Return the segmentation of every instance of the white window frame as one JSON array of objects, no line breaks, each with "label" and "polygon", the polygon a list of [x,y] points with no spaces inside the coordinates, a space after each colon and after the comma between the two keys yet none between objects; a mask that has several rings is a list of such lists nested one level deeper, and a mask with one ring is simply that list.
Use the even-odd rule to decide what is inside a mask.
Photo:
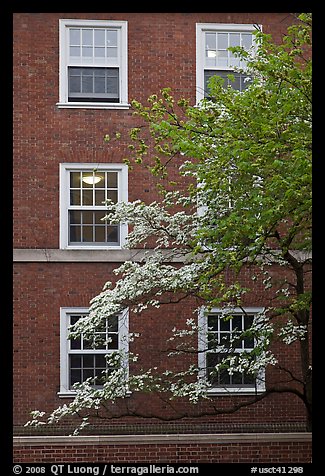
[{"label": "white window frame", "polygon": [[[83,20],[59,19],[59,49],[60,53],[59,66],[59,101],[56,105],[60,108],[115,109],[127,109],[131,106],[128,102],[128,61],[127,54],[128,50],[127,39],[127,21],[123,21]],[[69,55],[69,30],[71,27],[82,28],[113,28],[118,30],[118,42],[119,54],[116,63],[110,66],[119,68],[119,82],[120,100],[118,103],[108,102],[80,102],[82,101],[74,102],[68,101],[68,77]],[[105,66],[95,64],[93,66]]]},{"label": "white window frame", "polygon": [[[225,66],[221,67],[217,66],[212,66],[208,68],[205,68],[205,32],[223,32],[227,33],[232,32],[236,32],[240,33],[256,31],[256,25],[252,24],[238,24],[216,23],[197,23],[196,26],[196,103],[198,104],[204,97],[204,70],[206,69],[219,71],[220,70],[224,71],[228,70],[230,74],[234,69],[229,66]],[[260,24],[258,28],[261,28]]]},{"label": "white window frame", "polygon": [[59,208],[60,220],[60,249],[96,250],[102,249],[106,250],[110,249],[115,250],[122,249],[125,243],[128,232],[128,227],[127,223],[120,223],[120,241],[119,245],[100,245],[84,244],[70,245],[68,239],[69,233],[68,216],[70,200],[69,191],[70,193],[70,182],[69,184],[70,171],[80,171],[87,170],[91,171],[95,169],[102,171],[118,172],[118,202],[127,202],[128,198],[128,166],[125,164],[120,164],[114,163],[110,164],[78,163],[61,163],[60,166],[59,178],[60,182]]},{"label": "white window frame", "polygon": [[[60,390],[57,395],[62,398],[67,397],[73,397],[76,393],[76,391],[69,389],[69,341],[68,337],[69,333],[68,329],[69,325],[69,316],[72,314],[87,314],[90,309],[83,307],[61,307],[60,310]],[[128,309],[126,309],[120,313],[118,319],[118,334],[119,350],[123,351],[126,356],[128,352],[129,321],[129,314]],[[97,352],[93,350],[87,351],[79,351],[80,354],[92,353],[92,354]],[[128,376],[128,362],[126,361],[121,364],[125,367]],[[108,350],[106,354],[110,353]]]},{"label": "white window frame", "polygon": [[[198,336],[198,356],[199,378],[203,381],[207,381],[206,372],[206,365],[207,367],[206,359],[208,344],[208,321],[207,316],[214,314],[219,314],[225,311],[224,309],[214,308],[208,311],[203,307],[199,311],[198,324],[199,329]],[[233,394],[247,395],[263,393],[265,390],[265,369],[262,369],[256,377],[256,386],[250,388],[245,386],[231,387],[212,386],[208,388],[207,393],[212,396],[215,395],[235,395]],[[252,314],[256,315],[264,311],[264,307],[246,307],[242,309],[240,308],[231,309],[230,313],[233,314],[246,312],[248,314]]]}]

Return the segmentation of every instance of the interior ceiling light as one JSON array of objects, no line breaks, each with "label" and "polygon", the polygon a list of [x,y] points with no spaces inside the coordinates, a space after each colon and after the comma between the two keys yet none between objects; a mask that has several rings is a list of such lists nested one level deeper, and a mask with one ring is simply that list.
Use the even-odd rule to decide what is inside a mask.
[{"label": "interior ceiling light", "polygon": [[102,179],[102,177],[98,175],[93,174],[91,175],[83,176],[82,181],[87,184],[92,185],[99,183]]}]

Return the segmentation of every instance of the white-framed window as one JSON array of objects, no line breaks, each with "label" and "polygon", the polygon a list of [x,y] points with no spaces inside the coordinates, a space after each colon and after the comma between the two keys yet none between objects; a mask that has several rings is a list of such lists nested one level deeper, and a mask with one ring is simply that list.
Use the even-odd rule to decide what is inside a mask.
[{"label": "white-framed window", "polygon": [[[82,383],[89,378],[94,387],[101,387],[102,381],[106,374],[115,369],[109,367],[105,356],[117,351],[123,351],[123,355],[126,355],[128,348],[128,311],[126,310],[115,316],[110,317],[103,324],[101,328],[96,329],[92,337],[87,339],[81,334],[77,339],[69,339],[69,327],[74,324],[80,319],[88,315],[88,308],[79,307],[60,307],[60,388],[59,397],[70,396],[74,394],[73,385],[77,383]],[[127,371],[127,361],[120,364],[124,365]]]},{"label": "white-framed window", "polygon": [[[253,46],[254,40],[253,31],[257,28],[252,24],[226,24],[204,23],[198,23],[196,26],[196,94],[197,103],[202,99],[209,96],[208,87],[208,81],[212,76],[217,75],[223,78],[225,86],[230,85],[234,88],[241,91],[249,84],[246,80],[248,76],[233,69],[237,67],[241,68],[246,66],[227,48],[237,46],[241,46],[248,50]],[[234,75],[234,81],[229,81],[228,76],[230,74]]]},{"label": "white-framed window", "polygon": [[214,308],[209,311],[201,309],[199,316],[199,324],[198,361],[200,372],[200,377],[208,382],[211,386],[207,392],[211,394],[247,394],[265,391],[265,373],[264,369],[255,377],[244,372],[229,372],[226,368],[216,372],[215,366],[219,363],[226,357],[230,355],[235,355],[244,352],[251,352],[256,345],[254,337],[240,335],[251,327],[256,316],[263,311],[263,308],[255,307],[248,307],[244,309],[237,308],[230,311],[226,314],[220,309]]},{"label": "white-framed window", "polygon": [[128,108],[127,43],[127,21],[77,20],[65,20],[59,20],[59,37],[60,51],[59,74],[59,100],[58,107],[82,108]]},{"label": "white-framed window", "polygon": [[107,213],[104,201],[109,199],[115,202],[128,201],[128,169],[126,164],[98,164],[95,169],[94,164],[62,163],[60,167],[60,249],[118,249],[122,247],[127,235],[127,224],[123,223],[111,224],[102,219]]}]

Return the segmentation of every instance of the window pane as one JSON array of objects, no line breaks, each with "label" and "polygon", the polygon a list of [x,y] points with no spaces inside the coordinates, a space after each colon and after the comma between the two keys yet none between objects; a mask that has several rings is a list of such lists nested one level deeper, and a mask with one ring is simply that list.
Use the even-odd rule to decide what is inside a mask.
[{"label": "window pane", "polygon": [[243,340],[244,344],[244,348],[247,349],[253,349],[254,347],[254,338],[250,337],[245,337]]},{"label": "window pane", "polygon": [[70,218],[70,223],[73,224],[80,224],[81,222],[81,213],[82,212],[73,210],[69,212]]},{"label": "window pane", "polygon": [[102,207],[104,200],[105,202],[105,191],[103,190],[96,190],[95,193],[95,205],[101,205]]},{"label": "window pane", "polygon": [[217,46],[218,50],[223,49],[227,49],[228,47],[228,34],[226,33],[218,33],[218,44]]},{"label": "window pane", "polygon": [[117,97],[118,95],[118,78],[113,76],[111,77],[107,77],[106,82],[106,91],[113,97]]},{"label": "window pane", "polygon": [[106,32],[106,45],[109,46],[117,46],[117,31],[115,30],[111,30],[107,29]]},{"label": "window pane", "polygon": [[82,195],[82,205],[93,205],[93,191],[91,190],[83,190]]},{"label": "window pane", "polygon": [[70,362],[71,368],[81,368],[81,356],[79,355],[71,355],[70,358]]},{"label": "window pane", "polygon": [[81,77],[79,76],[74,76],[70,75],[69,78],[69,93],[80,93],[81,91]]},{"label": "window pane", "polygon": [[105,93],[105,77],[95,77],[94,84],[94,92],[97,93]]},{"label": "window pane", "polygon": [[217,54],[218,64],[222,64],[220,63],[223,62],[227,61],[228,56],[228,52],[225,50],[220,50],[222,51],[218,51]]},{"label": "window pane", "polygon": [[232,318],[232,328],[233,330],[242,331],[242,315],[237,315]]},{"label": "window pane", "polygon": [[105,226],[96,226],[95,229],[95,240],[96,242],[100,242],[104,243],[106,241],[105,238]]},{"label": "window pane", "polygon": [[118,226],[108,226],[107,229],[107,242],[116,243],[118,243],[119,240],[118,235]]},{"label": "window pane", "polygon": [[79,338],[75,338],[77,339],[71,339],[70,342],[70,349],[74,350],[78,350],[81,349],[81,339]]},{"label": "window pane", "polygon": [[93,212],[91,211],[83,211],[82,214],[82,220],[83,224],[93,224]]},{"label": "window pane", "polygon": [[95,47],[95,57],[105,57],[105,48],[101,47]]},{"label": "window pane", "polygon": [[219,373],[219,384],[222,386],[230,385],[231,381],[230,380],[230,376],[227,370],[228,369],[221,369]]},{"label": "window pane", "polygon": [[81,242],[81,227],[79,226],[70,226],[70,237],[69,242]]},{"label": "window pane", "polygon": [[85,57],[92,57],[93,55],[93,48],[91,47],[82,47],[82,56]]},{"label": "window pane", "polygon": [[108,330],[111,332],[117,332],[118,330],[118,316],[111,316],[108,321]]},{"label": "window pane", "polygon": [[95,188],[105,188],[105,172],[100,172],[96,171],[95,173],[96,177],[100,178],[100,180],[99,181],[95,183]]},{"label": "window pane", "polygon": [[80,45],[80,29],[76,29],[72,28],[70,30],[70,45]]},{"label": "window pane", "polygon": [[80,190],[74,190],[70,191],[70,204],[73,205],[80,205],[81,203],[81,197]]},{"label": "window pane", "polygon": [[229,46],[233,47],[236,46],[240,46],[240,34],[238,33],[230,33],[229,38]]},{"label": "window pane", "polygon": [[82,187],[85,188],[93,188],[93,173],[91,172],[82,172]]},{"label": "window pane", "polygon": [[83,358],[83,367],[86,368],[93,368],[94,366],[94,356],[92,355],[84,355]]},{"label": "window pane", "polygon": [[256,380],[254,376],[249,374],[244,373],[243,376],[243,383],[246,385],[254,385],[256,384]]},{"label": "window pane", "polygon": [[206,358],[207,366],[207,377],[208,379],[211,383],[218,384],[218,379],[216,371],[214,370],[214,366],[219,362],[217,354],[213,353],[208,353]]},{"label": "window pane", "polygon": [[238,67],[240,64],[240,62],[239,58],[234,57],[234,56],[230,51],[230,54],[229,67],[234,68]]},{"label": "window pane", "polygon": [[107,57],[116,58],[117,56],[117,48],[113,47],[115,48],[108,47],[110,48],[107,48]]},{"label": "window pane", "polygon": [[228,348],[229,344],[230,338],[230,333],[220,333],[220,345],[227,346]]},{"label": "window pane", "polygon": [[94,336],[93,345],[93,349],[100,350],[105,350],[106,348],[106,333],[96,333]]},{"label": "window pane", "polygon": [[88,46],[92,46],[93,44],[93,29],[82,29],[82,44],[83,46],[87,45]]},{"label": "window pane", "polygon": [[218,331],[218,325],[219,317],[217,316],[208,316],[208,324],[209,330]]},{"label": "window pane", "polygon": [[205,37],[206,39],[206,56],[209,57],[215,56],[216,44],[216,34],[214,33],[206,33]]},{"label": "window pane", "polygon": [[70,46],[70,56],[79,57],[80,55],[80,47],[78,47]]},{"label": "window pane", "polygon": [[242,46],[247,49],[249,49],[251,47],[252,43],[252,34],[250,33],[248,34],[242,34]]},{"label": "window pane", "polygon": [[107,172],[107,187],[110,188],[117,188],[118,184],[117,177],[118,176],[117,172]]},{"label": "window pane", "polygon": [[209,332],[208,335],[208,348],[209,350],[213,350],[217,348],[219,344],[219,334],[215,332]]},{"label": "window pane", "polygon": [[253,315],[245,315],[244,320],[244,328],[247,329],[251,327],[253,323],[254,317]]},{"label": "window pane", "polygon": [[108,349],[112,350],[113,349],[118,349],[118,335],[116,334],[109,334],[109,338],[110,342],[108,342]]},{"label": "window pane", "polygon": [[107,193],[107,199],[109,199],[113,201],[115,203],[117,203],[118,199],[118,191],[116,190],[108,190]]},{"label": "window pane", "polygon": [[93,242],[93,228],[94,227],[90,226],[85,225],[87,226],[83,226],[82,231],[83,235],[82,236],[82,241],[85,242]]},{"label": "window pane", "polygon": [[70,324],[73,325],[81,318],[81,316],[77,316],[73,315],[75,316],[70,316]]},{"label": "window pane", "polygon": [[80,172],[70,172],[70,187],[73,188],[79,188],[80,186]]},{"label": "window pane", "polygon": [[227,318],[220,318],[220,330],[223,331],[230,331],[230,319],[226,317]]},{"label": "window pane", "polygon": [[94,214],[94,223],[100,225],[105,225],[105,221],[101,219],[105,216],[106,212],[103,210],[101,211],[95,211]]},{"label": "window pane", "polygon": [[84,73],[82,77],[82,92],[85,93],[92,93],[93,91],[93,75],[88,73],[89,74]]},{"label": "window pane", "polygon": [[103,29],[95,29],[94,32],[94,36],[95,46],[100,46],[104,47],[105,45],[105,30]]},{"label": "window pane", "polygon": [[242,385],[244,383],[243,380],[243,374],[239,372],[235,372],[232,376],[232,384],[235,385]]},{"label": "window pane", "polygon": [[95,358],[95,364],[96,368],[105,369],[106,369],[106,360],[105,355],[104,355],[100,354],[102,355],[96,355]]},{"label": "window pane", "polygon": [[81,378],[81,370],[71,370],[70,375],[70,387],[71,387],[76,383],[81,383],[82,379]]},{"label": "window pane", "polygon": [[[83,372],[83,381],[87,380],[89,378],[93,378],[94,376],[94,370],[93,368],[91,369],[84,369]],[[93,383],[92,381],[91,383]]]}]

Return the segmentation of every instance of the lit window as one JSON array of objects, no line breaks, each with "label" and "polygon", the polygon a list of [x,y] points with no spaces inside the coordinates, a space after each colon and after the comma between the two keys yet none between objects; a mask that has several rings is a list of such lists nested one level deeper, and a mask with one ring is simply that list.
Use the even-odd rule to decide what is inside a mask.
[{"label": "lit window", "polygon": [[105,200],[110,200],[114,203],[127,200],[127,166],[120,164],[100,165],[99,169],[95,169],[89,164],[61,164],[60,183],[60,211],[61,223],[60,248],[101,247],[122,247],[127,233],[127,224],[111,223],[103,219],[107,214]]}]

